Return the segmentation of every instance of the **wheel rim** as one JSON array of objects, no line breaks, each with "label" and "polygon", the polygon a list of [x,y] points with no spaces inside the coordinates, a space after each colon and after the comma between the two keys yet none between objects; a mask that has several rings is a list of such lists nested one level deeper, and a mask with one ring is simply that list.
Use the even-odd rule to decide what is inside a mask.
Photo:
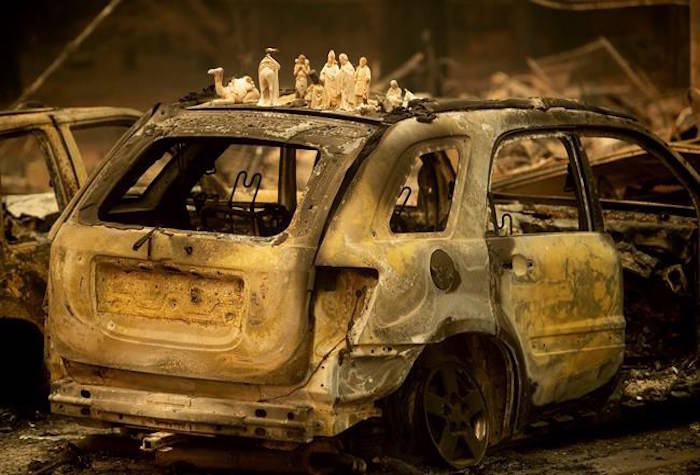
[{"label": "wheel rim", "polygon": [[423,391],[423,409],[427,430],[430,440],[442,459],[452,467],[461,468],[476,463],[482,458],[486,450],[488,438],[488,424],[485,401],[479,388],[468,374],[456,364],[447,364],[434,369],[429,375]]}]

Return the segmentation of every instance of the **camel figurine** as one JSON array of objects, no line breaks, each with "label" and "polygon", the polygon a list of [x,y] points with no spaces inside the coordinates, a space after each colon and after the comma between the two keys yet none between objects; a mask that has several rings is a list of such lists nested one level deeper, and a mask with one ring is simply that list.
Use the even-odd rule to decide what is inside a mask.
[{"label": "camel figurine", "polygon": [[224,71],[222,67],[207,70],[208,74],[214,76],[214,82],[215,90],[220,99],[219,100],[237,103],[254,103],[259,100],[260,94],[253,80],[250,76],[244,76],[240,78],[232,78],[228,85],[223,84]]}]

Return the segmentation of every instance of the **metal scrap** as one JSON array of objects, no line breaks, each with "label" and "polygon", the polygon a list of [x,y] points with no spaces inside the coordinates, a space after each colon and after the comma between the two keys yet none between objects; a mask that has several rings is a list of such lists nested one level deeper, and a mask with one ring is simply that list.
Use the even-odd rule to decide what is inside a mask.
[{"label": "metal scrap", "polygon": [[488,98],[551,96],[565,97],[615,109],[621,109],[642,118],[654,130],[669,138],[672,125],[684,106],[683,97],[663,95],[643,71],[636,67],[604,36],[574,49],[539,58],[526,58],[530,72],[518,74],[508,74],[499,71],[491,76],[488,90],[484,91],[481,95]]}]

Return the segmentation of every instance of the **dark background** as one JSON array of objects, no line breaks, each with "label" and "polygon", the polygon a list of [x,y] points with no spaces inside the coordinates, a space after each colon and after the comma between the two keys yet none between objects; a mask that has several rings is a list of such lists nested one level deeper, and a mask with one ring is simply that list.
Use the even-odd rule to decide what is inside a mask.
[{"label": "dark background", "polygon": [[[580,12],[549,9],[524,0],[328,0],[324,1],[304,0],[124,0],[114,11],[31,99],[50,105],[126,105],[143,109],[158,101],[169,101],[210,84],[207,68],[223,65],[227,75],[251,75],[257,80],[257,64],[266,46],[279,47],[281,86],[292,86],[293,58],[302,51],[310,58],[312,67],[320,70],[329,47],[348,54],[355,65],[359,56],[366,55],[376,77],[391,71],[424,46],[421,33],[427,29],[444,79],[441,93],[478,95],[487,88],[490,75],[501,70],[510,74],[527,69],[526,57],[539,57],[570,49],[604,36],[661,91],[682,91],[689,85],[688,6],[672,5]],[[0,38],[0,107],[8,107],[108,2],[104,0],[37,1],[5,2],[2,7]],[[402,81],[402,86],[418,91],[429,89],[427,72],[420,72]]]}]

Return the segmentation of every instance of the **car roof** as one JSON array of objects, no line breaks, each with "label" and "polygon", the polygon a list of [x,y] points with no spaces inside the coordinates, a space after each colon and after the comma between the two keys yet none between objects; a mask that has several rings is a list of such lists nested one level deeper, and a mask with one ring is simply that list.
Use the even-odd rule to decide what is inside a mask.
[{"label": "car roof", "polygon": [[537,97],[530,98],[513,98],[494,100],[458,99],[450,99],[438,100],[433,108],[436,112],[453,111],[465,111],[495,109],[517,109],[546,111],[550,109],[562,109],[574,111],[582,111],[589,112],[637,121],[636,117],[627,113],[563,98]]},{"label": "car roof", "polygon": [[52,107],[28,108],[0,111],[0,130],[3,134],[32,127],[54,124],[63,125],[89,126],[98,123],[114,121],[132,123],[142,115],[139,111],[130,108],[102,106],[94,106],[92,107],[74,107],[60,108]]},{"label": "car roof", "polygon": [[430,122],[435,118],[435,114],[445,112],[464,112],[482,110],[514,109],[547,111],[551,109],[561,109],[573,111],[584,111],[638,122],[637,118],[626,113],[562,98],[534,97],[532,98],[513,98],[496,100],[456,99],[443,98],[437,99],[417,99],[411,102],[407,108],[400,107],[389,113],[383,112],[372,112],[364,114],[354,111],[341,111],[319,110],[296,106],[282,106],[264,107],[253,104],[235,104],[228,102],[210,101],[187,106],[187,110],[224,110],[269,111],[303,115],[325,117],[359,122],[392,124],[408,118],[415,118],[420,121]]},{"label": "car roof", "polygon": [[56,108],[50,107],[39,107],[35,108],[12,109],[4,110],[0,110],[0,116],[19,115],[27,114],[36,113],[48,112],[56,110]]}]

